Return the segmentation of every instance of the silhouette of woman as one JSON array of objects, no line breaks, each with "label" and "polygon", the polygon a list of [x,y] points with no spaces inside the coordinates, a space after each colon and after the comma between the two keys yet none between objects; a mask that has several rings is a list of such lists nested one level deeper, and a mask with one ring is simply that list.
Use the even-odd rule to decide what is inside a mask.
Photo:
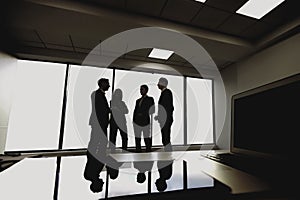
[{"label": "silhouette of woman", "polygon": [[123,94],[123,93],[121,89],[116,89],[113,94],[112,96],[111,105],[111,111],[110,130],[110,134],[109,138],[110,142],[110,147],[111,151],[115,151],[115,147],[117,134],[118,130],[119,130],[122,140],[122,148],[123,150],[127,150],[128,141],[127,130],[127,123],[125,115],[129,113],[127,106],[123,100],[122,102]]}]

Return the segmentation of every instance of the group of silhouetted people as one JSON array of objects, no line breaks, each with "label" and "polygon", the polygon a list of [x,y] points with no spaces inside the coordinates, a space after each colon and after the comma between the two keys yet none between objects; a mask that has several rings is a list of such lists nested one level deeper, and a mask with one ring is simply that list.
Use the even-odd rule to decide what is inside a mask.
[{"label": "group of silhouetted people", "polygon": [[[128,144],[126,115],[129,111],[125,103],[122,99],[123,97],[122,90],[116,89],[113,94],[110,103],[110,107],[106,98],[105,93],[110,88],[109,79],[102,78],[98,80],[99,88],[91,93],[92,110],[89,122],[91,129],[90,139],[87,150],[87,161],[84,172],[85,179],[91,181],[90,189],[94,192],[101,192],[104,182],[99,176],[105,165],[111,179],[117,178],[119,173],[118,169],[121,165],[107,153],[107,146],[109,146],[110,152],[115,152],[115,148],[117,132],[119,131],[122,139],[122,150],[126,152]],[[146,148],[145,152],[152,152],[152,137],[151,132],[152,116],[155,112],[155,107],[154,98],[147,95],[149,87],[145,84],[140,86],[140,92],[141,96],[136,102],[133,117],[133,125],[135,137],[135,150],[137,153],[142,152],[141,141],[141,137],[143,136]],[[162,91],[158,103],[158,108],[157,115],[153,118],[160,124],[162,141],[164,147],[164,151],[172,151],[172,147],[170,138],[171,130],[171,126],[173,122],[173,113],[174,109],[173,102],[173,96],[171,90],[167,88],[168,80],[163,77],[159,79],[157,86]],[[173,161],[158,161],[157,166],[159,171],[160,177],[155,183],[159,191],[163,191],[167,188],[166,180],[170,178],[172,174],[172,167]],[[137,182],[143,183],[146,178],[144,173],[151,170],[154,161],[135,162],[134,167],[139,170],[137,177]],[[110,135],[108,141],[107,134],[107,129],[110,124]]]}]

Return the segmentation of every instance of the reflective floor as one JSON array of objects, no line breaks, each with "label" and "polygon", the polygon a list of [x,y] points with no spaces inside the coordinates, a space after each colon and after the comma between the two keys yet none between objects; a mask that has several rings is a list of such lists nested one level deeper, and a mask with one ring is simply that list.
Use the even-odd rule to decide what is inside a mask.
[{"label": "reflective floor", "polygon": [[[41,199],[45,200],[50,199],[58,199],[62,200],[77,199],[101,199],[139,194],[155,193],[159,193],[155,182],[160,176],[157,166],[157,161],[153,162],[151,173],[145,172],[146,178],[143,183],[137,183],[137,177],[138,171],[132,163],[126,163],[121,166],[118,177],[114,180],[105,178],[107,174],[105,169],[101,172],[100,177],[105,181],[102,192],[94,193],[90,190],[90,182],[84,179],[83,174],[85,165],[87,160],[85,156],[67,156],[61,158],[60,172],[57,184],[58,191],[57,196],[54,195],[56,172],[56,157],[42,158],[26,158],[0,173],[0,177],[1,199],[7,199],[11,200],[18,199],[31,199],[29,200]],[[195,159],[200,152],[190,152],[184,155],[182,159],[173,161],[172,175],[166,182],[167,187],[163,192],[183,190],[186,184],[186,189],[199,188],[207,188],[214,187],[214,180],[197,168],[199,159]],[[186,172],[184,169],[184,162],[186,162]]]}]

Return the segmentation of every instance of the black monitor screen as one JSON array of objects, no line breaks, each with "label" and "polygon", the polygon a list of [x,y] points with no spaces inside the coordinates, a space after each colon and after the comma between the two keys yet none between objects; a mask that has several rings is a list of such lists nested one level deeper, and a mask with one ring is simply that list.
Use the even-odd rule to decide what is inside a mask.
[{"label": "black monitor screen", "polygon": [[274,158],[282,158],[295,155],[296,151],[296,142],[298,143],[297,139],[300,134],[300,76],[298,75],[285,79],[254,89],[233,96],[232,107],[232,142],[231,150],[240,153],[264,156],[268,156]]}]

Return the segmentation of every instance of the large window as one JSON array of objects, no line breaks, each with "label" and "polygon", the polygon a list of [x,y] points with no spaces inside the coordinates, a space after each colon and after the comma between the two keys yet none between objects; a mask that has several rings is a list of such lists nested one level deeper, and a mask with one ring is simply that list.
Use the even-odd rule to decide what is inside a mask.
[{"label": "large window", "polygon": [[[64,149],[86,148],[89,140],[90,135],[90,131],[89,120],[91,112],[91,94],[93,91],[98,89],[97,81],[101,78],[108,78],[111,85],[112,85],[113,69],[91,67],[85,66],[81,66],[71,65],[69,73],[68,90],[66,121],[63,146]],[[111,99],[111,87],[106,93],[106,97],[108,101]]]},{"label": "large window", "polygon": [[[176,75],[169,75],[154,73],[142,72],[83,66],[70,65],[69,70],[67,88],[67,98],[63,144],[63,149],[67,149],[86,148],[90,137],[90,132],[89,119],[91,112],[91,93],[98,88],[97,81],[102,77],[110,79],[111,88],[106,93],[107,100],[111,101],[112,90],[121,89],[123,93],[123,100],[127,105],[129,112],[126,116],[127,120],[128,138],[128,147],[134,147],[135,143],[132,119],[136,100],[141,97],[139,89],[142,84],[147,84],[149,88],[148,95],[154,97],[157,112],[158,101],[161,91],[158,89],[157,84],[160,77],[164,77],[168,79],[169,83],[168,87],[173,92],[174,104],[174,122],[172,126],[171,141],[173,145],[206,144],[212,144],[214,140],[213,135],[213,110],[212,87],[212,80],[193,78]],[[6,151],[11,151],[57,149],[58,145],[60,130],[64,89],[64,83],[66,75],[66,64],[61,64],[18,60],[18,72],[13,105],[10,117]],[[162,146],[160,128],[158,122],[153,119],[152,128],[153,146]],[[116,145],[121,148],[121,138],[118,132]],[[143,139],[141,144],[144,145]]]},{"label": "large window", "polygon": [[212,81],[210,80],[194,78],[187,78],[187,144],[202,144],[213,143],[213,114],[212,93]]},{"label": "large window", "polygon": [[19,60],[17,68],[17,77],[15,85],[12,108],[10,115],[6,147],[6,151],[25,150],[33,150],[54,149],[58,149],[59,134],[61,118],[63,94],[65,75],[66,65],[53,63],[28,61]]},{"label": "large window", "polygon": [[[129,112],[127,116],[128,140],[130,146],[135,146],[134,137],[133,125],[132,121],[134,108],[136,100],[141,97],[140,90],[140,86],[144,84],[148,85],[149,88],[148,95],[149,96],[153,97],[156,105],[158,104],[158,101],[161,91],[158,89],[157,84],[160,77],[164,77],[168,79],[169,84],[168,87],[172,90],[173,94],[175,111],[174,112],[174,120],[175,122],[172,127],[172,135],[171,140],[172,144],[178,144],[183,145],[183,81],[183,77],[177,76],[166,75],[158,74],[146,73],[131,71],[120,70],[116,70],[115,83],[115,89],[120,88],[123,92],[123,99],[127,105]],[[153,130],[152,128],[153,145],[162,145],[161,139],[160,128],[158,122],[153,120]],[[117,139],[117,146],[121,146],[121,141],[119,136]],[[157,105],[156,107],[156,114],[157,112]],[[142,144],[144,144],[143,141],[142,139]]]}]

